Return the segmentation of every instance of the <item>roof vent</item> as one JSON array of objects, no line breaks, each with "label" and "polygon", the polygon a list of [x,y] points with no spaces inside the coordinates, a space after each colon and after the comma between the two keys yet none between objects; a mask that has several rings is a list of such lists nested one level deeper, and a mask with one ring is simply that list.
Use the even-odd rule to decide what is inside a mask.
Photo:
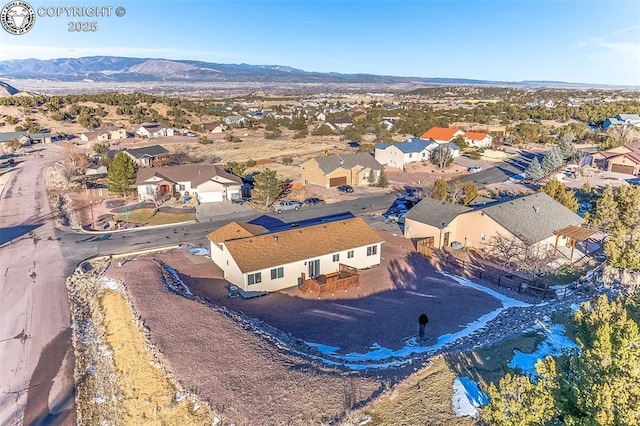
[{"label": "roof vent", "polygon": [[273,236],[275,246],[276,245],[278,244],[278,236]]},{"label": "roof vent", "polygon": [[537,213],[539,209],[538,208],[537,206],[533,206],[534,211]]}]

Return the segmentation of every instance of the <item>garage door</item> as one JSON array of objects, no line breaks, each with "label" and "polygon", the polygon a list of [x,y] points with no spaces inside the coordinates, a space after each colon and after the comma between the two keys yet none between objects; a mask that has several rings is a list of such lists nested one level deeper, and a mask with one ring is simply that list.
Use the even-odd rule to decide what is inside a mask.
[{"label": "garage door", "polygon": [[222,202],[223,200],[223,196],[222,192],[204,192],[202,193],[198,193],[198,200],[200,203],[213,202]]},{"label": "garage door", "polygon": [[634,167],[632,167],[634,166],[613,164],[611,167],[611,171],[614,172],[629,174],[633,175]]},{"label": "garage door", "polygon": [[331,178],[330,181],[330,187],[334,187],[347,184],[347,177],[345,176],[341,177]]}]

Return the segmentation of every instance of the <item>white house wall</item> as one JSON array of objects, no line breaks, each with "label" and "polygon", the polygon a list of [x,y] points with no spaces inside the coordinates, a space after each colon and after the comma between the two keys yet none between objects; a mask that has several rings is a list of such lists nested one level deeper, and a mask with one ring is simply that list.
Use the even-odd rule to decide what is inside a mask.
[{"label": "white house wall", "polygon": [[[225,272],[225,279],[247,291],[275,291],[298,285],[298,279],[304,273],[306,278],[309,278],[309,270],[308,261],[320,259],[320,274],[327,274],[338,271],[341,263],[355,268],[362,269],[371,267],[380,263],[381,248],[381,243],[376,243],[377,249],[375,255],[367,256],[367,246],[360,247],[352,249],[354,252],[354,258],[347,258],[347,250],[339,252],[339,261],[334,262],[333,257],[334,253],[303,260],[243,274],[240,280],[232,270],[228,275],[226,269],[231,267],[226,265],[226,258],[221,258],[224,264],[218,264]],[[261,271],[261,283],[251,285],[247,285],[248,275]],[[281,266],[284,267],[284,274],[283,278],[271,280],[271,270]],[[213,258],[213,248],[212,250],[212,260]]]}]

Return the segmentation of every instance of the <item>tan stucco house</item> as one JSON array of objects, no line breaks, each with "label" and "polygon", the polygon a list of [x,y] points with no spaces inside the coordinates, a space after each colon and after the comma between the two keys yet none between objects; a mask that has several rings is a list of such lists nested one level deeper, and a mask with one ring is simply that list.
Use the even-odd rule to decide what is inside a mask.
[{"label": "tan stucco house", "polygon": [[300,278],[313,278],[323,274],[329,274],[338,271],[341,264],[357,269],[367,268],[380,264],[381,246],[384,241],[379,234],[361,218],[350,218],[331,222],[274,232],[269,232],[261,226],[243,223],[233,222],[208,234],[211,247],[211,260],[224,271],[224,278],[244,291],[274,291],[298,285]]},{"label": "tan stucco house", "polygon": [[[585,222],[582,218],[543,192],[506,201],[489,203],[472,207],[449,203],[429,198],[423,199],[405,215],[404,237],[416,240],[428,239],[430,246],[437,248],[449,247],[456,241],[464,247],[482,248],[483,244],[498,234],[515,237],[528,246],[539,244],[549,248],[557,242],[554,232],[569,226],[579,226]],[[560,237],[559,243],[567,243],[566,237]]]},{"label": "tan stucco house", "polygon": [[376,183],[382,170],[382,166],[374,157],[367,153],[353,153],[315,157],[307,161],[302,164],[302,178],[306,184],[313,184],[328,188],[343,185],[350,185],[354,186],[369,185],[369,175],[373,173],[373,177]]}]

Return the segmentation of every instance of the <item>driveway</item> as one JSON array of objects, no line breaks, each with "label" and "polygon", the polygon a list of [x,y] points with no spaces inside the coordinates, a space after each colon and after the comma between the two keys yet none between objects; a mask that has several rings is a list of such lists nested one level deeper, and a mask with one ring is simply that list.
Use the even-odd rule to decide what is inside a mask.
[{"label": "driveway", "polygon": [[200,204],[196,209],[196,219],[200,222],[206,222],[213,221],[228,217],[233,217],[235,216],[239,218],[257,213],[256,211],[247,204],[240,205],[229,202],[210,202]]}]

